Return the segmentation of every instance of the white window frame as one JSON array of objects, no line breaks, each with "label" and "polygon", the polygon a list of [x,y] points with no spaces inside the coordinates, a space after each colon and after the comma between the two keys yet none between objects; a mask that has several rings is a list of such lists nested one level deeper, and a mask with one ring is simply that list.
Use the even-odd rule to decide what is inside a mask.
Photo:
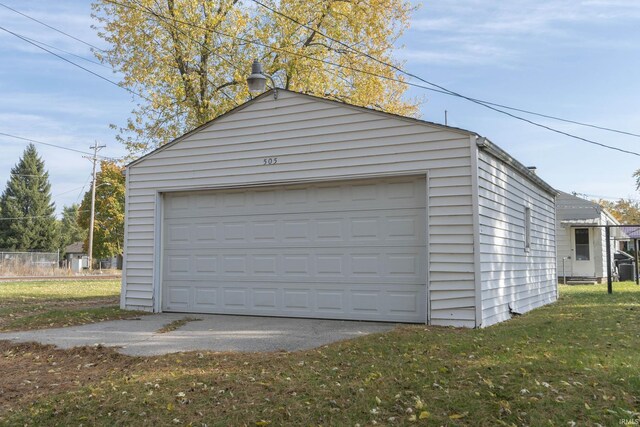
[{"label": "white window frame", "polygon": [[531,249],[531,208],[528,206],[524,206],[524,249],[526,253],[529,253]]}]

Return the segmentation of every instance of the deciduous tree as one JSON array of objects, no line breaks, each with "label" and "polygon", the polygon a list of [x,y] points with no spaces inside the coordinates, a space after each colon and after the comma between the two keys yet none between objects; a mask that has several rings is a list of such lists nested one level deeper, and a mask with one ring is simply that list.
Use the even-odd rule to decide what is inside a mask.
[{"label": "deciduous tree", "polygon": [[614,202],[600,199],[598,202],[601,206],[608,210],[621,224],[640,224],[640,202],[634,201],[630,199],[620,199]]},{"label": "deciduous tree", "polygon": [[59,245],[62,255],[64,255],[65,248],[69,245],[76,242],[83,241],[86,239],[88,230],[82,227],[78,224],[79,205],[74,203],[70,206],[64,206],[62,214],[62,218],[59,223],[60,236]]},{"label": "deciduous tree", "polygon": [[[107,161],[102,161],[96,179],[96,192],[94,226],[93,257],[97,259],[110,257],[123,253],[124,233],[125,180],[122,167]],[[85,229],[89,230],[91,201],[91,189],[85,193],[78,215],[78,224]],[[88,249],[88,239],[85,239],[85,250]]]},{"label": "deciduous tree", "polygon": [[[185,132],[227,111],[248,99],[249,95],[245,82],[254,57],[262,61],[266,73],[274,75],[280,87],[400,114],[411,115],[417,112],[416,102],[403,99],[406,86],[398,72],[321,35],[322,33],[386,62],[400,65],[393,57],[395,42],[407,27],[412,7],[407,0],[261,0],[265,5],[294,19],[304,26],[272,12],[250,1],[243,3],[237,0],[99,0],[93,4],[94,16],[100,25],[99,35],[111,46],[104,52],[96,52],[97,57],[123,75],[122,85],[145,96],[134,110],[126,125],[119,128],[119,138],[127,147],[131,155],[162,144]],[[338,63],[339,68],[319,61]]]}]

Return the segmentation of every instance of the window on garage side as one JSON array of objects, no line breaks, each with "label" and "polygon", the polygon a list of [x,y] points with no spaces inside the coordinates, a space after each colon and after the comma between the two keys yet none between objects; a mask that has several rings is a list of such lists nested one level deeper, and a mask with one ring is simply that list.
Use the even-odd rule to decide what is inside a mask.
[{"label": "window on garage side", "polygon": [[524,226],[525,224],[524,236],[525,252],[529,252],[531,248],[531,208],[525,206],[524,215]]},{"label": "window on garage side", "polygon": [[590,252],[589,245],[590,247],[589,238],[589,228],[575,228],[575,256],[576,260],[581,261],[586,261],[590,260]]}]

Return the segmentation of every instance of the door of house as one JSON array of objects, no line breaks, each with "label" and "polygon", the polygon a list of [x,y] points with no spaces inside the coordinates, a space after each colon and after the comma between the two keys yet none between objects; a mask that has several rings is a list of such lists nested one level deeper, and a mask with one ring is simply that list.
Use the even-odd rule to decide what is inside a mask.
[{"label": "door of house", "polygon": [[574,228],[572,234],[573,276],[596,277],[595,268],[593,240],[593,233],[591,228]]}]

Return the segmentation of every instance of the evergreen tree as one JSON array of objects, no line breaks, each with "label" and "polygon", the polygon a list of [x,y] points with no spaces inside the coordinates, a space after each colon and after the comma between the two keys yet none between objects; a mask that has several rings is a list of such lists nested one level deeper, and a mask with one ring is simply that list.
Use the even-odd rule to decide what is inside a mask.
[{"label": "evergreen tree", "polygon": [[0,222],[0,246],[12,250],[22,251],[26,250],[55,251],[58,246],[58,229],[54,213],[55,205],[51,202],[50,185],[47,172],[44,163],[38,154],[34,145],[30,144],[25,150],[17,165],[11,170],[11,174],[5,190],[0,198],[0,209],[3,218]]},{"label": "evergreen tree", "polygon": [[77,221],[79,213],[79,204],[73,204],[70,206],[64,206],[62,214],[62,218],[59,223],[60,235],[60,239],[59,246],[61,251],[61,255],[64,255],[65,249],[70,244],[81,241],[84,241],[87,237],[88,229],[80,227]]}]

